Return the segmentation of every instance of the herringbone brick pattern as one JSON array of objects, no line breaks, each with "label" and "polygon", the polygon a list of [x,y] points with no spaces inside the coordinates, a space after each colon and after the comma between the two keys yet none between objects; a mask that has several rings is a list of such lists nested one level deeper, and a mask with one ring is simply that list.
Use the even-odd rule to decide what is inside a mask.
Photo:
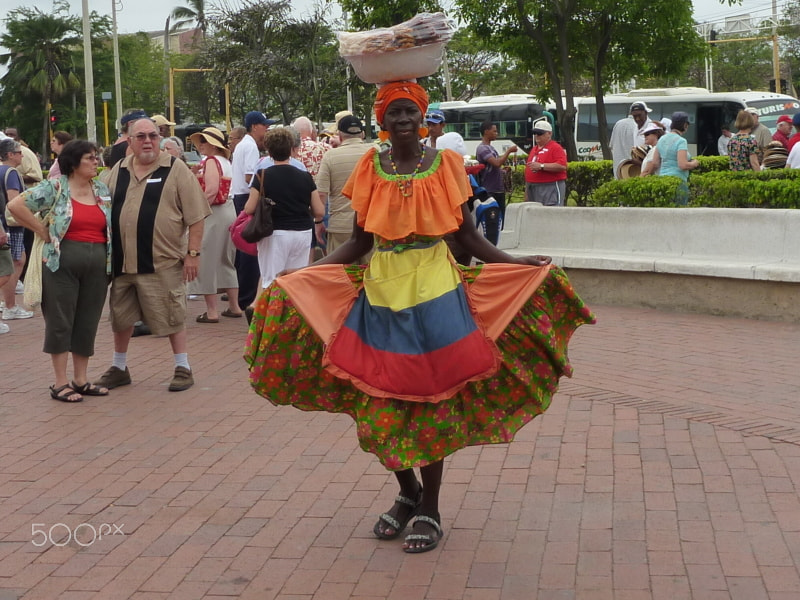
[{"label": "herringbone brick pattern", "polygon": [[[800,326],[796,325],[596,306],[599,323],[576,332],[570,352],[576,375],[563,383],[550,411],[522,430],[512,444],[466,449],[447,460],[443,493],[444,542],[430,554],[405,555],[398,541],[377,541],[371,526],[396,493],[393,477],[358,447],[349,418],[273,407],[250,391],[241,354],[245,321],[225,318],[218,325],[189,323],[190,357],[197,384],[185,393],[166,392],[173,365],[166,339],[134,338],[128,360],[134,384],[72,406],[49,399],[50,364],[41,350],[42,318],[11,322],[12,331],[0,340],[0,600],[164,599],[399,600],[442,599],[483,600],[796,600],[800,593]],[[102,373],[111,357],[111,333],[102,322],[92,373]],[[202,312],[202,302],[191,302],[192,314]]]}]

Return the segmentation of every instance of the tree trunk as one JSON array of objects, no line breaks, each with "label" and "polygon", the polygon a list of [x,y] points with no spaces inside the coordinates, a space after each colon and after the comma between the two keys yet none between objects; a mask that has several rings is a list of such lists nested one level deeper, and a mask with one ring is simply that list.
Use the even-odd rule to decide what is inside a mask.
[{"label": "tree trunk", "polygon": [[609,142],[609,131],[605,106],[603,98],[604,94],[602,79],[602,75],[606,61],[606,54],[610,45],[613,25],[609,16],[603,21],[603,29],[601,35],[601,42],[595,55],[593,79],[596,105],[596,111],[599,129],[599,139],[602,150],[603,158],[607,160],[612,158]]}]

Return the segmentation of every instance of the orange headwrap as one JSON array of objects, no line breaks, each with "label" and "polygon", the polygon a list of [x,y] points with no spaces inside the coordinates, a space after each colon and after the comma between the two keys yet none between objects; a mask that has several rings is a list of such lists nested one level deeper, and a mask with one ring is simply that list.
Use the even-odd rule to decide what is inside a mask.
[{"label": "orange headwrap", "polygon": [[428,94],[419,84],[405,81],[387,83],[378,89],[374,106],[375,113],[378,124],[382,125],[385,112],[391,102],[398,99],[405,98],[410,100],[416,104],[423,115],[426,113],[429,102]]}]

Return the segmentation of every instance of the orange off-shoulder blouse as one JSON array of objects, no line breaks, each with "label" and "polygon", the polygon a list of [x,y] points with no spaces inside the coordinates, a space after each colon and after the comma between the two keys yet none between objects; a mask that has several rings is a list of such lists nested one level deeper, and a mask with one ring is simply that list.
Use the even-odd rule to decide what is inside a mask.
[{"label": "orange off-shoulder blouse", "polygon": [[358,215],[357,223],[366,231],[389,240],[402,239],[412,234],[424,236],[442,236],[458,229],[463,220],[461,208],[471,194],[469,182],[461,156],[450,150],[439,151],[432,164],[428,169],[415,175],[412,182],[413,193],[407,198],[402,194],[397,181],[402,178],[384,171],[381,166],[378,151],[372,148],[359,161],[343,189],[343,195],[351,199],[351,205]]}]

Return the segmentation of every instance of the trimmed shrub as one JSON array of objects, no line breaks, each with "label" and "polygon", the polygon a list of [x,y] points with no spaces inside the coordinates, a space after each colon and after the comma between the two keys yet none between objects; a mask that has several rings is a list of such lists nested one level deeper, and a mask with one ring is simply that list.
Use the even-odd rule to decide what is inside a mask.
[{"label": "trimmed shrub", "polygon": [[700,156],[695,157],[699,163],[699,167],[692,172],[692,175],[720,171],[730,172],[729,158],[726,156]]},{"label": "trimmed shrub", "polygon": [[681,178],[669,176],[658,176],[654,177],[637,177],[621,180],[614,180],[606,182],[595,191],[592,200],[592,205],[597,206],[659,207],[667,207],[676,206],[675,200],[682,182]]},{"label": "trimmed shrub", "polygon": [[[800,169],[779,169],[759,172],[709,171],[705,173],[692,173],[689,179],[689,206],[736,208],[800,208]],[[638,207],[675,206],[675,198],[680,179],[676,177],[656,176],[609,181],[596,190],[592,201],[594,206],[633,206]]]},{"label": "trimmed shrub", "polygon": [[569,162],[567,166],[567,177],[566,184],[567,196],[572,198],[578,206],[589,206],[594,204],[593,197],[597,189],[607,182],[613,181],[612,160],[599,160],[597,161],[585,161]]},{"label": "trimmed shrub", "polygon": [[692,175],[689,180],[691,204],[695,206],[717,207],[766,208],[800,208],[800,169],[778,169],[758,172],[744,171],[709,172],[704,174]]}]

